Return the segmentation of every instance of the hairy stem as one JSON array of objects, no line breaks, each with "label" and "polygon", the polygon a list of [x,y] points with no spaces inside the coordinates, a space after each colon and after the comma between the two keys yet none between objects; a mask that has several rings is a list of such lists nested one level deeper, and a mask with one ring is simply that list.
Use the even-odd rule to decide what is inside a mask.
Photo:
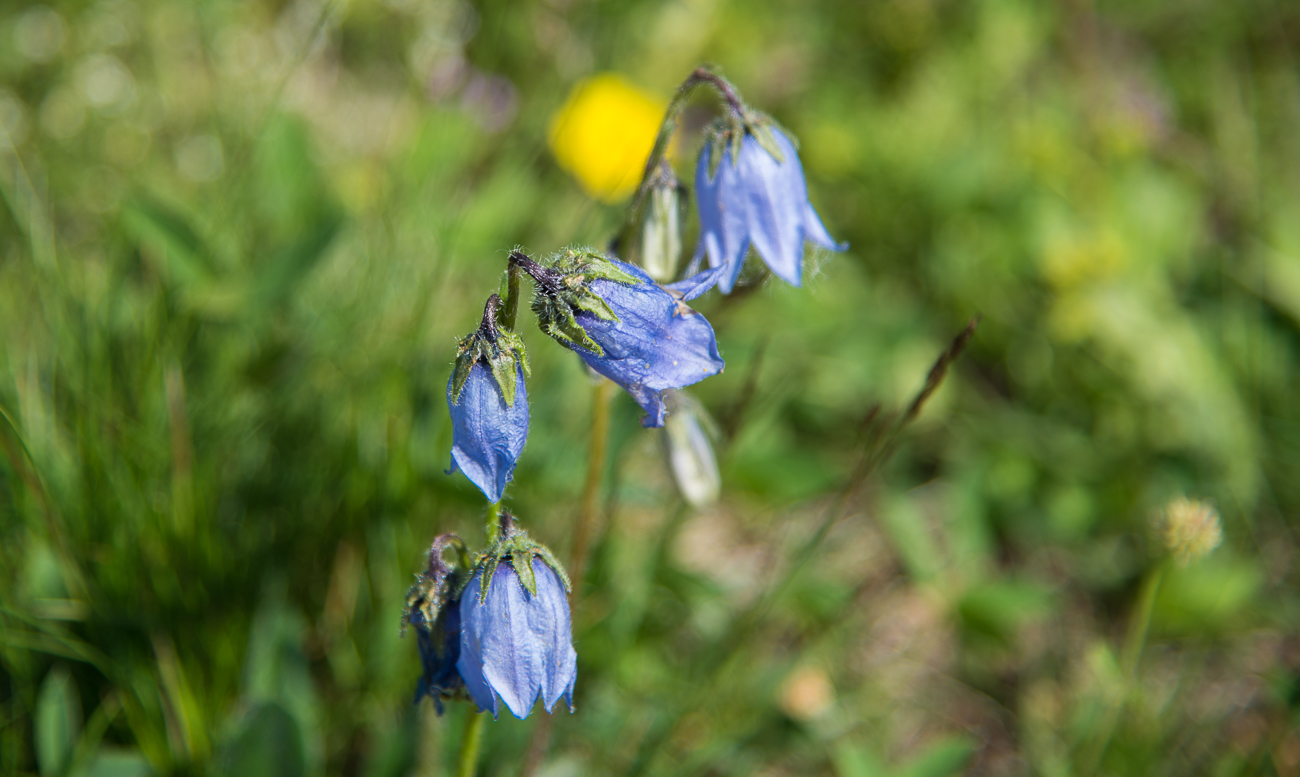
[{"label": "hairy stem", "polygon": [[514,260],[515,253],[524,256],[521,252],[511,252],[511,260],[508,265],[507,286],[507,291],[500,319],[503,326],[510,331],[514,331],[516,326],[518,304],[520,289],[520,276],[523,271]]},{"label": "hairy stem", "polygon": [[497,502],[490,505],[487,511],[485,519],[485,530],[488,548],[495,544],[501,535],[501,502]]}]

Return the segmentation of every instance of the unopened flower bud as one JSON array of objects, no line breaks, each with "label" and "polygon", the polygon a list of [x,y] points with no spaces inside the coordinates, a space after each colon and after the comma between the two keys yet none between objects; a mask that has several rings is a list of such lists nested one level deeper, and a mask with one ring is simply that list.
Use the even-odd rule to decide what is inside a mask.
[{"label": "unopened flower bud", "polygon": [[680,493],[692,506],[701,507],[717,502],[720,491],[720,475],[711,439],[712,423],[707,413],[694,397],[684,391],[664,392],[669,412],[665,419],[664,438],[669,467]]},{"label": "unopened flower bud", "polygon": [[680,185],[670,165],[664,159],[647,195],[648,199],[646,214],[641,233],[641,266],[652,279],[660,283],[670,282],[675,276],[681,251],[680,206]]},{"label": "unopened flower bud", "polygon": [[1222,531],[1219,514],[1213,505],[1207,502],[1180,497],[1171,501],[1155,518],[1155,528],[1166,547],[1182,566],[1186,566],[1210,553],[1222,541]]}]

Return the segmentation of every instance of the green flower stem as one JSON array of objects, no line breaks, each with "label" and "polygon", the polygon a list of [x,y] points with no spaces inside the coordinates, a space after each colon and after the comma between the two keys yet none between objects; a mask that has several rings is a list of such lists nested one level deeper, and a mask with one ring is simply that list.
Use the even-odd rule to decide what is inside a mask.
[{"label": "green flower stem", "polygon": [[488,548],[496,543],[499,538],[501,529],[500,524],[501,502],[497,502],[490,505],[487,511],[485,519],[485,530]]},{"label": "green flower stem", "polygon": [[1094,775],[1099,773],[1110,744],[1126,706],[1139,689],[1139,669],[1157,598],[1167,563],[1162,561],[1147,572],[1142,581],[1133,615],[1120,653],[1120,668],[1124,685],[1123,691],[1110,706],[1102,725],[1088,750],[1079,773],[1083,775]]},{"label": "green flower stem", "polygon": [[[593,412],[589,436],[589,460],[579,516],[575,531],[569,570],[572,586],[570,595],[572,620],[576,623],[582,583],[588,556],[591,533],[599,503],[600,487],[604,474],[608,440],[609,406],[614,384],[604,378],[593,385]],[[554,723],[554,716],[549,715],[540,718],[533,728],[523,764],[520,771],[520,777],[532,777],[540,766],[549,744]]]},{"label": "green flower stem", "polygon": [[457,777],[471,777],[475,774],[486,714],[475,710],[471,706],[467,713],[467,719],[462,740],[457,770]]},{"label": "green flower stem", "polygon": [[582,583],[589,550],[590,537],[599,505],[600,489],[604,474],[609,422],[609,407],[613,383],[601,377],[593,387],[593,403],[591,425],[589,435],[589,452],[588,467],[578,520],[575,530],[569,571],[572,582],[571,607],[575,612],[581,597]]},{"label": "green flower stem", "polygon": [[507,274],[507,286],[501,318],[501,322],[505,328],[514,331],[516,324],[520,287],[520,277],[523,273],[523,269],[516,260],[516,256],[527,258],[523,253],[514,250],[510,256]]},{"label": "green flower stem", "polygon": [[624,251],[634,237],[642,219],[647,200],[646,195],[658,173],[659,165],[665,154],[677,125],[680,114],[695,87],[706,83],[717,90],[733,112],[744,113],[744,105],[730,83],[724,78],[705,67],[699,67],[679,86],[667,109],[645,167],[635,196],[629,208],[624,226],[618,237],[618,244]]},{"label": "green flower stem", "polygon": [[1145,575],[1139,594],[1138,602],[1121,653],[1121,667],[1125,680],[1131,685],[1136,683],[1141,656],[1144,650],[1158,592],[1163,579],[1165,564],[1160,562]]}]

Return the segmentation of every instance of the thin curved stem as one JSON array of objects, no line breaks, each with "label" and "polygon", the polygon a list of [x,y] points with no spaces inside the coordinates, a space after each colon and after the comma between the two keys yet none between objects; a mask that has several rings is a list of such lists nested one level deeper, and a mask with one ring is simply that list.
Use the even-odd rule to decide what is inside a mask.
[{"label": "thin curved stem", "polygon": [[698,67],[678,88],[667,109],[646,164],[634,198],[629,207],[624,226],[618,237],[617,244],[621,247],[629,245],[645,209],[646,195],[651,183],[657,175],[658,167],[666,152],[677,125],[678,119],[687,99],[696,86],[707,84],[713,87],[727,103],[732,111],[742,114],[746,111],[744,104],[731,84],[724,78],[705,67]]},{"label": "thin curved stem", "polygon": [[471,707],[468,711],[468,715],[462,740],[457,769],[457,777],[473,777],[476,771],[478,758],[486,714],[475,710]]},{"label": "thin curved stem", "polygon": [[527,258],[521,251],[512,251],[508,261],[506,297],[501,315],[501,322],[505,328],[514,331],[516,325],[518,305],[520,290],[520,277],[523,271],[515,256]]}]

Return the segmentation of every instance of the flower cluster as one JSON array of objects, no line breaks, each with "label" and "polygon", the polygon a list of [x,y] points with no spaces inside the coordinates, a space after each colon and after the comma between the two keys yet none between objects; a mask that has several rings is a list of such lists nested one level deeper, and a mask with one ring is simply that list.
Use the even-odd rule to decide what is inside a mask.
[{"label": "flower cluster", "polygon": [[[443,699],[470,698],[478,708],[497,717],[502,703],[518,718],[526,718],[539,698],[548,714],[562,696],[572,710],[572,693],[576,677],[576,652],[571,643],[567,576],[549,551],[516,527],[510,513],[501,513],[498,539],[471,565],[464,561],[464,546],[453,534],[438,537],[429,552],[428,565],[408,594],[404,619],[416,632],[424,672],[417,686],[416,701],[430,695],[440,713]],[[449,564],[442,556],[451,547],[461,554],[460,564]]]},{"label": "flower cluster", "polygon": [[[682,389],[724,370],[713,326],[688,303],[715,287],[732,292],[751,244],[773,274],[797,286],[801,283],[804,241],[840,251],[809,202],[794,142],[767,117],[743,105],[728,82],[703,68],[687,79],[663,121],[620,242],[631,254],[622,258],[590,248],[568,247],[537,261],[520,250],[511,251],[500,293],[488,296],[478,328],[460,340],[446,393],[452,428],[450,473],[462,472],[489,500],[488,548],[471,560],[464,543],[452,535],[440,535],[429,552],[427,568],[409,592],[404,620],[416,631],[423,669],[415,700],[430,696],[441,713],[443,699],[467,699],[496,718],[502,705],[519,718],[527,717],[539,699],[548,714],[562,698],[572,711],[577,665],[572,639],[567,574],[548,549],[531,539],[500,506],[526,444],[530,421],[526,381],[531,375],[524,343],[515,329],[524,278],[533,284],[530,306],[542,333],[576,354],[588,369],[623,388],[644,411],[643,426],[663,427],[669,465],[686,500],[698,506],[718,498],[720,479],[705,409]],[[701,236],[687,276],[673,282],[681,257],[682,186],[664,155],[686,94],[701,83],[713,86],[726,99],[727,113],[710,130],[697,165],[696,198]],[[705,255],[710,267],[698,271]],[[455,550],[456,562],[443,558]]]}]

